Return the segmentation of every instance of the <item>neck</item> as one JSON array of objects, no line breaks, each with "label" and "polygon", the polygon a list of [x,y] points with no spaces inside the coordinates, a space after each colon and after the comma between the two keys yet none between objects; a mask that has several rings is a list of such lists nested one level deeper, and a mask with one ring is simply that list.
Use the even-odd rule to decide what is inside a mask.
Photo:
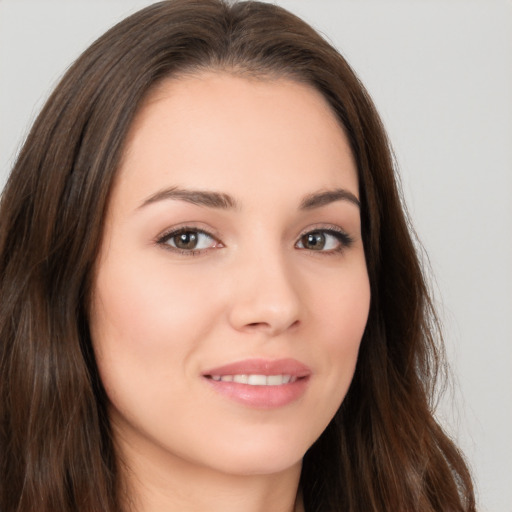
[{"label": "neck", "polygon": [[208,510],[210,512],[292,512],[303,512],[301,500],[297,498],[301,466],[301,462],[279,473],[260,475],[243,475],[223,473],[210,468],[193,464],[188,461],[175,457],[150,457],[128,452],[124,449],[122,458],[124,470],[123,479],[127,505],[126,509],[130,512],[187,512]]}]

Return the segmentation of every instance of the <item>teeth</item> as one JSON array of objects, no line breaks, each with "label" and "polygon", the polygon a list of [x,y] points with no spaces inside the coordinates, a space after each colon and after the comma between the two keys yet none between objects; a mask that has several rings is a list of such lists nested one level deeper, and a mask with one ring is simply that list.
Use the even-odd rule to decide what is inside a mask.
[{"label": "teeth", "polygon": [[276,386],[295,382],[298,377],[287,375],[268,375],[270,376],[254,374],[250,375],[244,374],[238,375],[211,375],[212,380],[226,382],[232,382],[257,386]]},{"label": "teeth", "polygon": [[267,383],[267,377],[263,375],[249,375],[248,378],[247,383],[251,385],[259,385],[257,386],[266,385]]},{"label": "teeth", "polygon": [[266,384],[269,385],[280,385],[284,383],[284,379],[282,375],[270,375],[272,376],[267,376],[266,380]]}]

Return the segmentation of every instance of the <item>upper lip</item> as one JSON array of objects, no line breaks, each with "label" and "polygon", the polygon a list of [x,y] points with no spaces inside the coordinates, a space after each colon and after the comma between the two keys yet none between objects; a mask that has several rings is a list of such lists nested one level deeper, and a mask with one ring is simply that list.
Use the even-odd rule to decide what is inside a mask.
[{"label": "upper lip", "polygon": [[300,362],[291,358],[273,360],[260,358],[255,358],[238,361],[210,369],[201,374],[205,376],[220,375],[287,375],[294,376],[298,378],[307,376],[311,374],[311,370],[307,366]]}]

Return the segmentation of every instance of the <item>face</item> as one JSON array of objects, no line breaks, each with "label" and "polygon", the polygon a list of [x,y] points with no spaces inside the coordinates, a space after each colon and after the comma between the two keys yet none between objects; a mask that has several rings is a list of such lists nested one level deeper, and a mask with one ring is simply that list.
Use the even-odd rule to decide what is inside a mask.
[{"label": "face", "polygon": [[360,227],[357,172],[346,138],[324,98],[310,87],[286,80],[251,80],[226,74],[205,74],[162,83],[144,103],[131,129],[124,158],[112,193],[100,254],[96,267],[90,318],[92,338],[100,375],[110,402],[110,417],[118,444],[133,453],[169,464],[178,459],[192,466],[239,474],[268,474],[299,465],[304,453],[321,434],[341,404],[352,378],[369,308],[370,294]]}]

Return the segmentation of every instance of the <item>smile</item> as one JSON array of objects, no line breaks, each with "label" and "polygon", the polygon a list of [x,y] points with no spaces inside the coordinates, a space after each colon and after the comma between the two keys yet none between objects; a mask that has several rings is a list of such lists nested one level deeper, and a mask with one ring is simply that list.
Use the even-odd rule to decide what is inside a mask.
[{"label": "smile", "polygon": [[247,384],[253,386],[279,386],[295,382],[298,377],[289,375],[278,375],[238,374],[236,375],[212,375],[208,377],[215,381],[232,382],[243,384]]},{"label": "smile", "polygon": [[280,359],[276,360],[258,359],[249,359],[235,362],[203,372],[202,376],[214,391],[229,400],[247,407],[258,409],[273,409],[287,406],[301,399],[309,386],[312,374],[311,368],[294,359]]}]

